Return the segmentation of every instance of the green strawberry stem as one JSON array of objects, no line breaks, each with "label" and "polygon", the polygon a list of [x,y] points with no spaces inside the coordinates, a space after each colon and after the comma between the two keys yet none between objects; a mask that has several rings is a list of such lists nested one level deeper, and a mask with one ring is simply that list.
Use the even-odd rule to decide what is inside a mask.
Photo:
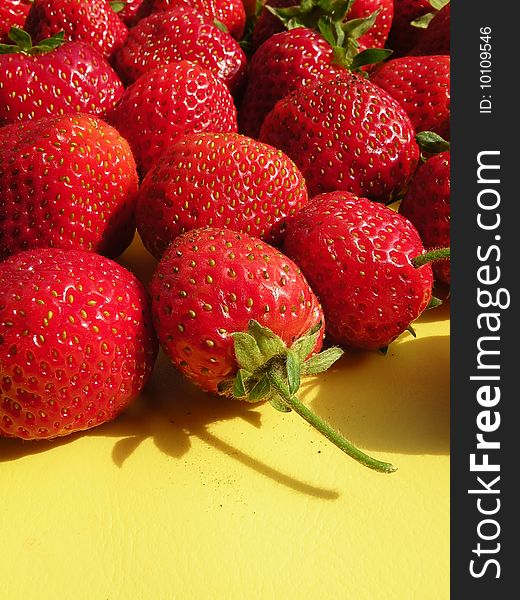
[{"label": "green strawberry stem", "polygon": [[429,263],[448,258],[450,258],[450,248],[436,248],[420,255],[416,257],[412,260],[413,265],[417,268]]},{"label": "green strawberry stem", "polygon": [[375,459],[361,451],[348,440],[340,434],[307,407],[300,400],[290,393],[287,385],[277,372],[273,371],[268,376],[272,385],[277,391],[287,405],[330,441],[346,454],[363,465],[378,472],[389,473],[396,471],[396,467],[391,464]]},{"label": "green strawberry stem", "polygon": [[299,388],[302,376],[318,374],[326,370],[343,355],[341,348],[331,347],[317,354],[311,354],[317,343],[322,324],[318,324],[289,347],[274,332],[251,319],[247,332],[237,332],[233,334],[235,355],[239,368],[234,378],[222,381],[219,387],[219,393],[240,400],[250,402],[269,401],[274,408],[281,412],[288,412],[292,410],[298,414],[341,450],[362,464],[379,472],[389,473],[397,470],[393,465],[375,459],[362,452],[302,403],[295,395]]},{"label": "green strawberry stem", "polygon": [[288,30],[300,27],[306,27],[319,33],[329,43],[333,50],[333,63],[355,72],[365,74],[362,67],[384,61],[392,54],[392,50],[380,48],[369,48],[360,52],[358,39],[366,33],[374,24],[382,8],[378,9],[368,16],[363,18],[346,20],[347,15],[355,0],[301,0],[300,4],[284,8],[275,8],[265,4],[266,9],[279,19]]}]

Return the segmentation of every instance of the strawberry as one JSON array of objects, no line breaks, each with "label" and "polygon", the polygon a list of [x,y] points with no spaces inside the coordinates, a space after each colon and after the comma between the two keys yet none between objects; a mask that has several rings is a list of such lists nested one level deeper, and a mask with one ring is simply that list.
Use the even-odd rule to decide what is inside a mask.
[{"label": "strawberry", "polygon": [[144,176],[170,143],[181,134],[207,131],[224,132],[237,131],[237,121],[236,110],[230,93],[225,84],[204,68],[188,61],[180,61],[146,73],[128,87],[115,108],[109,116],[111,122],[130,143],[140,171]]},{"label": "strawberry", "polygon": [[302,176],[293,162],[280,151],[236,133],[197,133],[177,138],[150,170],[142,183],[136,201],[136,223],[143,243],[156,258],[160,258],[172,240],[185,231],[206,226],[223,227],[247,233],[276,245],[281,243],[282,237],[281,229],[285,218],[293,214],[307,202],[307,192]]},{"label": "strawberry", "polygon": [[106,57],[110,57],[115,50],[122,44],[128,33],[127,28],[114,11],[107,0],[90,0],[86,2],[82,0],[34,0],[24,27],[37,42],[63,31],[66,39],[73,41],[82,41],[91,45]]},{"label": "strawberry", "polygon": [[399,56],[406,55],[418,41],[424,32],[424,28],[411,24],[415,21],[431,17],[436,9],[432,5],[432,0],[394,0],[394,12],[393,19],[386,45],[394,51],[394,56]]},{"label": "strawberry", "polygon": [[388,93],[364,78],[343,70],[336,74],[299,88],[278,102],[263,122],[259,139],[280,149],[294,160],[305,178],[311,196],[328,191],[345,190],[377,200],[387,202],[403,190],[412,176],[418,161],[419,154],[412,124],[404,110]]},{"label": "strawberry", "polygon": [[246,57],[238,42],[230,35],[222,31],[205,17],[192,8],[180,6],[165,12],[158,12],[143,19],[132,29],[124,44],[115,55],[114,67],[122,79],[127,84],[132,83],[143,74],[155,68],[159,68],[169,63],[184,60],[190,60],[208,69],[228,85],[231,91],[236,91],[245,73]]},{"label": "strawberry", "polygon": [[28,439],[49,439],[88,429],[114,419],[142,390],[152,370],[157,351],[157,343],[153,332],[149,302],[143,286],[133,274],[111,260],[96,254],[82,251],[43,248],[19,253],[0,264],[0,436],[17,437]]},{"label": "strawberry", "polygon": [[406,111],[417,133],[424,131],[433,131],[445,139],[449,139],[450,133],[450,58],[448,54],[439,56],[410,56],[393,59],[375,67],[370,77],[371,81],[385,90],[397,100]]},{"label": "strawberry", "polygon": [[251,38],[251,46],[254,51],[270,37],[286,28],[291,29],[300,26],[306,26],[320,30],[323,24],[322,17],[329,17],[333,20],[337,19],[336,12],[346,21],[351,21],[351,29],[358,28],[360,24],[359,20],[365,20],[372,14],[376,21],[370,24],[370,29],[362,31],[360,36],[356,33],[361,50],[374,47],[382,48],[385,44],[391,26],[393,15],[393,0],[334,0],[325,3],[321,0],[303,0],[299,3],[295,0],[268,0],[262,10],[253,30]]},{"label": "strawberry", "polygon": [[0,4],[0,43],[9,43],[8,33],[13,26],[20,28],[24,27],[25,20],[31,6],[30,0],[3,0]]},{"label": "strawberry", "polygon": [[121,0],[121,2],[117,0],[109,2],[113,9],[129,29],[134,26],[140,19],[139,12],[144,0]]},{"label": "strawberry", "polygon": [[396,470],[391,465],[377,461],[360,452],[307,408],[295,397],[302,375],[321,372],[341,356],[340,349],[331,348],[319,354],[314,354],[321,348],[323,331],[321,308],[313,292],[294,263],[274,248],[249,235],[218,228],[205,228],[190,231],[176,237],[159,262],[151,280],[153,319],[161,346],[176,367],[195,384],[205,390],[252,402],[267,400],[282,413],[294,410],[344,451],[369,467],[386,472]]},{"label": "strawberry", "polygon": [[140,12],[141,17],[147,16],[152,13],[169,10],[178,6],[185,6],[192,7],[202,14],[209,18],[212,22],[217,21],[236,39],[240,39],[244,31],[246,18],[245,13],[244,6],[240,0],[144,0]]},{"label": "strawberry", "polygon": [[410,54],[419,56],[424,55],[433,55],[450,54],[450,4],[446,4],[442,9],[437,12],[420,38],[410,52]]},{"label": "strawberry", "polygon": [[0,47],[0,70],[2,74],[0,81],[0,126],[19,121],[72,112],[84,112],[101,116],[114,106],[124,90],[122,83],[116,74],[100,54],[85,42],[65,42],[59,37],[44,40],[39,46],[33,46],[29,35],[22,30],[13,28],[10,34],[11,40],[16,41],[16,45]]},{"label": "strawberry", "polygon": [[371,350],[385,348],[409,327],[412,322],[428,307],[432,294],[433,278],[431,264],[416,268],[411,260],[425,252],[417,230],[407,219],[385,206],[343,191],[319,194],[288,222],[283,251],[297,263],[322,303],[327,325],[327,334],[333,342],[341,346]]},{"label": "strawberry", "polygon": [[82,249],[117,257],[131,243],[135,230],[133,213],[138,181],[135,164],[129,145],[114,128],[94,116],[79,113],[50,117],[13,124],[0,128],[0,260],[23,250],[43,246],[51,246],[69,249]]},{"label": "strawberry", "polygon": [[[431,249],[439,247],[446,247],[450,245],[450,151],[448,150],[430,157],[418,168],[408,190],[399,207],[399,213],[411,221],[417,229],[426,248]],[[436,278],[450,285],[450,263],[448,259],[433,263],[433,270]]]}]

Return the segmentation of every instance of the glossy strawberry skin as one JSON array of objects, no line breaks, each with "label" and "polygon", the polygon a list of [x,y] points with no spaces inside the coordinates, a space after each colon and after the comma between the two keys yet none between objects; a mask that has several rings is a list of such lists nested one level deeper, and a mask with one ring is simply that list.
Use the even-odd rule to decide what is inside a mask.
[{"label": "glossy strawberry skin", "polygon": [[395,98],[406,111],[414,127],[416,132],[427,131],[434,131],[446,140],[450,140],[450,58],[447,54],[439,56],[411,56],[394,59],[380,65],[372,73],[370,77],[371,81],[385,90]]},{"label": "glossy strawberry skin", "polygon": [[[251,318],[271,329],[288,344],[324,319],[317,299],[296,265],[277,250],[256,238],[226,229],[208,228],[193,230],[176,238],[158,263],[151,284],[153,317],[160,344],[175,366],[198,386],[208,391],[216,392],[219,383],[236,372],[238,367],[235,361],[231,332],[246,331]],[[315,350],[319,351],[322,341],[321,337]]]},{"label": "glossy strawberry skin", "polygon": [[241,0],[144,0],[140,13],[142,17],[146,16],[152,13],[166,11],[178,6],[186,6],[195,8],[198,12],[206,16],[212,21],[216,19],[221,22],[235,39],[240,39],[244,32],[246,16],[243,4]]},{"label": "glossy strawberry skin", "polygon": [[108,117],[110,121],[130,143],[140,172],[143,177],[172,141],[182,134],[206,131],[237,131],[237,118],[235,105],[227,86],[210,72],[196,64],[188,61],[180,61],[144,74],[138,80],[128,87],[115,108]]},{"label": "glossy strawberry skin", "polygon": [[68,114],[63,116],[23,122],[0,128],[0,260],[29,248],[48,246],[91,251],[116,257],[130,244],[135,231],[134,216],[135,195],[139,184],[136,167],[129,145],[116,130],[98,118],[83,114]]},{"label": "glossy strawberry skin", "polygon": [[386,203],[404,189],[412,176],[418,161],[419,151],[414,138],[414,129],[403,108],[386,92],[365,79],[347,71],[340,71],[336,75],[318,80],[296,90],[278,102],[263,122],[259,139],[280,149],[294,160],[306,180],[310,196],[329,191],[344,190]]},{"label": "glossy strawberry skin", "polygon": [[339,68],[331,64],[333,54],[332,47],[319,34],[308,28],[298,28],[278,33],[270,37],[257,49],[249,63],[247,80],[239,111],[239,132],[254,138],[258,137],[264,119],[277,102],[295,89],[319,78]]},{"label": "glossy strawberry skin", "polygon": [[228,85],[231,91],[236,91],[245,73],[246,57],[238,43],[231,35],[220,30],[212,22],[192,8],[180,6],[168,11],[155,13],[141,20],[130,32],[125,42],[115,55],[114,67],[122,79],[127,84],[133,83],[138,77],[155,68],[159,68],[169,63],[184,60],[190,60],[208,69]]},{"label": "glossy strawberry skin", "polygon": [[106,0],[90,0],[86,2],[82,0],[35,0],[27,17],[25,28],[31,35],[34,41],[39,41],[55,35],[61,31],[65,32],[65,38],[74,41],[82,41],[88,43],[106,57],[110,57],[117,48],[121,46],[128,33],[127,28]]},{"label": "glossy strawberry skin", "polygon": [[152,370],[157,351],[157,344],[152,325],[149,300],[143,286],[136,277],[115,262],[93,253],[55,249],[37,249],[18,254],[0,264],[0,436],[19,437],[26,439],[48,439],[88,429],[115,418],[142,390]]},{"label": "glossy strawberry skin", "polygon": [[2,74],[0,81],[0,126],[20,121],[73,112],[83,112],[103,117],[113,107],[124,91],[123,86],[118,76],[99,53],[86,43],[80,42],[70,42],[50,52],[31,56],[20,54],[8,54],[0,55],[0,70]]},{"label": "glossy strawberry skin", "polygon": [[22,28],[25,22],[25,20],[31,6],[30,0],[3,0],[0,3],[0,43],[10,43],[8,36],[10,28],[14,26],[17,27]]},{"label": "glossy strawberry skin", "polygon": [[125,0],[125,4],[121,11],[117,13],[120,19],[124,22],[126,26],[130,28],[134,26],[140,19],[139,14],[143,0]]},{"label": "glossy strawberry skin", "polygon": [[400,335],[426,308],[431,297],[433,278],[430,264],[416,269],[411,262],[414,257],[424,252],[423,244],[414,226],[407,220],[384,205],[344,192],[333,192],[317,196],[288,222],[283,251],[299,265],[322,304],[326,320],[328,337],[334,343],[347,347],[373,350],[386,347]]},{"label": "glossy strawberry skin", "polygon": [[450,54],[451,41],[450,28],[450,23],[451,5],[448,3],[437,13],[429,24],[426,30],[424,30],[420,38],[410,52],[410,55],[422,56],[427,55],[433,55]]},{"label": "glossy strawberry skin", "polygon": [[[424,244],[427,249],[449,247],[450,243],[450,152],[446,151],[432,156],[423,164],[419,167],[399,208],[399,213],[409,219],[416,227]],[[450,284],[450,260],[444,260],[433,263],[433,268],[435,276],[446,284]]]},{"label": "glossy strawberry skin", "polygon": [[186,231],[206,226],[228,228],[258,237],[274,245],[281,244],[284,221],[309,201],[304,180],[294,163],[280,151],[236,133],[201,133],[183,136],[172,143],[141,184],[136,201],[136,222],[143,243],[156,258],[160,258],[173,239]]}]

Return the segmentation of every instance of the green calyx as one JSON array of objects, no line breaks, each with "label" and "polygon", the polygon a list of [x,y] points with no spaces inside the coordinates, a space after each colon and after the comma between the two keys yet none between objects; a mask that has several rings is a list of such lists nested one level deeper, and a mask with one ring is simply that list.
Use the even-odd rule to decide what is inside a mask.
[{"label": "green calyx", "polygon": [[114,12],[117,13],[121,12],[125,7],[127,3],[127,2],[124,1],[114,0],[113,1],[109,1],[109,4]]},{"label": "green calyx", "polygon": [[391,464],[382,462],[365,454],[333,429],[299,400],[295,396],[299,389],[302,377],[317,374],[326,370],[342,356],[343,352],[340,348],[332,347],[309,357],[318,339],[322,325],[317,325],[289,347],[274,332],[251,319],[247,332],[237,332],[233,334],[235,355],[239,368],[234,378],[222,382],[219,387],[219,393],[232,398],[248,402],[268,401],[275,409],[281,412],[293,411],[298,414],[344,452],[362,464],[376,471],[389,473],[397,470]]},{"label": "green calyx", "polygon": [[64,38],[64,32],[60,32],[53,37],[40,41],[37,45],[33,45],[31,35],[24,30],[13,26],[10,30],[8,36],[14,44],[0,44],[0,54],[20,54],[31,55],[42,54],[53,50],[59,47],[66,41]]},{"label": "green calyx", "polygon": [[410,22],[410,24],[415,27],[422,29],[426,29],[439,10],[440,10],[451,1],[449,0],[430,0],[429,2],[432,7],[432,11],[425,14]]},{"label": "green calyx", "polygon": [[388,49],[372,48],[360,52],[358,39],[368,31],[374,24],[381,9],[377,10],[366,18],[346,20],[347,14],[355,0],[301,0],[300,4],[285,8],[274,8],[266,5],[267,10],[281,20],[285,27],[289,30],[299,27],[305,27],[317,31],[331,46],[333,50],[333,62],[352,71],[358,71],[364,66],[377,63],[387,59],[393,51]]},{"label": "green calyx", "polygon": [[415,138],[420,149],[424,153],[429,155],[432,154],[437,154],[445,151],[450,150],[450,142],[446,140],[436,133],[431,131],[424,131],[416,134]]}]

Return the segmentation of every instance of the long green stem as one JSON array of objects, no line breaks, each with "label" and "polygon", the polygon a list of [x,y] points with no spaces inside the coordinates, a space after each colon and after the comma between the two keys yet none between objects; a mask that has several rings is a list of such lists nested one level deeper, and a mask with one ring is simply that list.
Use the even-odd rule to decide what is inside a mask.
[{"label": "long green stem", "polygon": [[432,262],[439,260],[445,259],[450,257],[450,248],[437,248],[424,253],[413,258],[412,262],[415,267],[419,267]]},{"label": "long green stem", "polygon": [[380,461],[371,457],[360,450],[314,413],[299,400],[294,396],[290,394],[289,390],[283,378],[273,370],[267,373],[271,384],[277,391],[287,405],[298,414],[336,446],[349,456],[365,466],[376,471],[386,473],[390,473],[398,470],[392,464]]}]

